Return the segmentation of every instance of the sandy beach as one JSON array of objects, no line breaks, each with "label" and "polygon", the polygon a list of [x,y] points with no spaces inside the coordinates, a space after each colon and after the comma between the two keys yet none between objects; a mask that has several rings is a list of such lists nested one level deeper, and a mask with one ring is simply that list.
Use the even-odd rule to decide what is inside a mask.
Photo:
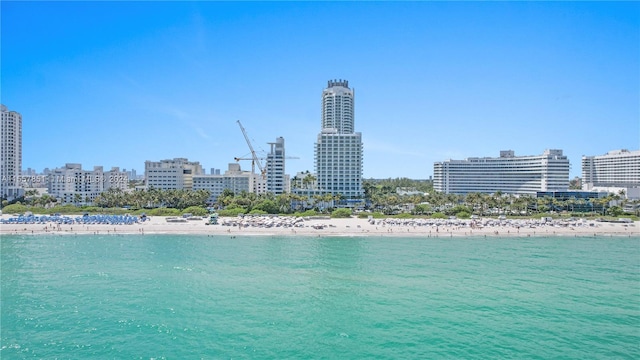
[{"label": "sandy beach", "polygon": [[[577,219],[572,221],[564,220],[554,220],[544,223],[538,219],[499,220],[486,218],[473,220],[409,219],[369,219],[355,218],[341,219],[321,218],[268,217],[264,216],[237,218],[220,218],[218,225],[206,225],[207,219],[191,220],[184,222],[168,222],[166,217],[157,216],[135,224],[60,224],[48,222],[25,224],[0,224],[0,235],[17,234],[176,234],[221,235],[237,236],[242,235],[305,236],[390,236],[413,237],[453,237],[470,236],[491,237],[506,236],[510,237],[557,236],[640,236],[640,222],[624,223]],[[6,220],[16,216],[4,214],[1,219]],[[74,219],[78,216],[67,216]]]}]

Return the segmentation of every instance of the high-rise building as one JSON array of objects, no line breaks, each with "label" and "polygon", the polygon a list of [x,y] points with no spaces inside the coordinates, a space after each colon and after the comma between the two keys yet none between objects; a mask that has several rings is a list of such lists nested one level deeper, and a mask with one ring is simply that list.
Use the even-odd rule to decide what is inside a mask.
[{"label": "high-rise building", "polygon": [[0,197],[11,200],[21,196],[23,192],[21,184],[22,148],[22,118],[21,114],[15,111],[9,111],[5,105],[0,105],[0,112],[1,116],[0,127],[1,151],[0,152]]},{"label": "high-rise building", "polygon": [[354,131],[354,90],[350,89],[346,80],[330,80],[327,87],[322,93],[322,104],[321,131],[318,135],[314,153],[315,161],[315,171],[319,190],[323,193],[340,194],[348,199],[357,199],[363,196],[362,180],[363,172],[363,147],[361,133]]},{"label": "high-rise building", "polygon": [[191,162],[184,158],[175,158],[173,159],[162,160],[158,162],[150,161],[145,161],[145,186],[148,188],[162,189],[160,190],[178,189],[193,190],[193,175],[203,175],[204,171],[199,162]]},{"label": "high-rise building", "polygon": [[512,150],[500,151],[500,157],[496,158],[468,158],[464,160],[448,160],[434,163],[434,190],[445,193],[461,194],[472,193],[494,193],[499,192],[511,194],[528,194],[533,195],[541,191],[568,191],[570,164],[568,158],[564,156],[562,150],[545,150],[542,155],[522,156],[516,156]]},{"label": "high-rise building", "polygon": [[278,137],[275,142],[269,144],[271,148],[269,153],[266,158],[265,171],[267,192],[270,192],[277,195],[285,192],[287,188],[285,170],[285,156],[284,137]]},{"label": "high-rise building", "polygon": [[611,151],[604,155],[596,156],[582,156],[582,179],[583,187],[640,187],[640,150],[632,151],[623,149]]},{"label": "high-rise building", "polygon": [[624,149],[609,151],[607,154],[598,156],[582,156],[582,186],[583,190],[593,191],[597,190],[618,193],[622,190],[627,198],[632,199],[636,199],[640,198],[640,150],[631,151]]}]

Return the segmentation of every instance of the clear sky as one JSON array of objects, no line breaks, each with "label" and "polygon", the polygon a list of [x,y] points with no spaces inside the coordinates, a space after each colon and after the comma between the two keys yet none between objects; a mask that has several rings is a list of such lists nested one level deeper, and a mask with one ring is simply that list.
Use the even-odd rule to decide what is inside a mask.
[{"label": "clear sky", "polygon": [[562,149],[571,161],[571,177],[581,175],[581,155],[601,155],[613,149],[640,149],[640,2],[132,2],[1,2],[1,102],[23,115],[23,166],[41,170],[78,162],[90,170],[95,165],[133,169],[143,174],[145,161],[185,157],[206,167],[226,169],[233,158],[251,155],[236,120],[241,120],[257,150],[269,151],[267,143],[284,136],[287,156],[300,158],[287,160],[287,174],[313,169],[313,149],[320,126],[321,93],[329,79],[347,79],[355,92],[355,128],[364,135],[364,178],[406,177],[420,179],[432,177],[434,161],[498,156],[500,150],[514,150],[516,155],[539,155],[546,149]]}]

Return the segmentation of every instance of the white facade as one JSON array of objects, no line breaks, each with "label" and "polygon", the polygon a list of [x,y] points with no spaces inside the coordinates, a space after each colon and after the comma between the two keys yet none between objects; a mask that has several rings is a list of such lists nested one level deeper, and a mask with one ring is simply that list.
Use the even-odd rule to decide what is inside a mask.
[{"label": "white facade", "polygon": [[189,190],[193,189],[193,176],[200,175],[204,175],[204,171],[199,162],[191,162],[184,158],[175,158],[156,162],[150,161],[145,161],[145,185],[147,189],[152,187],[156,189],[165,190],[175,189],[178,190],[184,189]]},{"label": "white facade", "polygon": [[323,90],[322,99],[322,108],[321,129],[336,129],[341,134],[349,134],[354,133],[354,91],[348,87],[348,81],[344,80],[329,80],[327,88]]},{"label": "white facade", "polygon": [[200,175],[193,176],[193,190],[208,190],[210,194],[209,202],[213,204],[226,188],[237,194],[243,192],[248,192],[253,183],[252,179],[252,175],[250,171],[242,171],[239,164],[235,163],[230,163],[227,171],[222,175],[218,174]]},{"label": "white facade", "polygon": [[568,191],[570,164],[568,158],[562,154],[562,150],[545,150],[542,155],[522,156],[516,156],[512,150],[500,151],[500,158],[470,158],[463,160],[448,160],[434,163],[434,189],[439,192],[459,194],[474,193],[492,193],[499,192],[513,194],[529,194],[534,195],[539,191]]},{"label": "white facade", "polygon": [[583,189],[588,190],[594,187],[640,187],[640,150],[633,151],[625,150],[616,150],[600,156],[582,156],[582,177]]},{"label": "white facade", "polygon": [[362,186],[363,162],[363,147],[361,133],[354,131],[354,91],[348,87],[348,81],[328,81],[328,87],[322,92],[322,108],[321,131],[318,135],[314,153],[315,161],[315,171],[319,190],[323,193],[340,194],[349,199],[361,198],[364,194]]},{"label": "white facade", "polygon": [[60,199],[62,203],[88,204],[93,202],[98,195],[111,188],[118,188],[124,191],[128,189],[129,176],[126,172],[120,171],[118,167],[114,167],[108,171],[104,171],[103,166],[95,166],[93,170],[83,170],[81,164],[69,163],[62,168],[53,169],[48,175],[47,188],[50,195]]},{"label": "white facade", "polygon": [[604,155],[598,156],[582,156],[582,186],[583,190],[592,191],[605,191],[609,193],[619,194],[624,191],[625,198],[635,200],[640,198],[640,150],[631,151],[624,149],[620,150],[613,150]]},{"label": "white facade", "polygon": [[274,143],[269,143],[271,147],[269,155],[267,154],[265,167],[266,171],[265,175],[266,177],[266,191],[278,195],[287,191],[287,184],[285,170],[285,154],[284,137],[278,137]]},{"label": "white facade", "polygon": [[1,145],[0,158],[0,197],[12,200],[17,197],[22,196],[23,192],[21,184],[22,150],[22,118],[21,114],[15,111],[9,111],[5,105],[0,105],[0,112],[1,116],[0,127],[0,141]]}]

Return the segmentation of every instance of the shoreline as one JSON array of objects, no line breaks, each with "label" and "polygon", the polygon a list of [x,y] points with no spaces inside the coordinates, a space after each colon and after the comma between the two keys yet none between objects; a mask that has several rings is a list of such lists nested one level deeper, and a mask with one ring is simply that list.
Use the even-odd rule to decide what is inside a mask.
[{"label": "shoreline", "polygon": [[[565,220],[555,220],[543,223],[536,219],[500,220],[493,219],[463,220],[397,219],[375,219],[373,223],[366,219],[358,218],[321,218],[255,217],[238,218],[234,217],[221,217],[218,225],[206,225],[206,218],[184,222],[167,222],[165,216],[154,216],[146,221],[132,224],[59,224],[51,223],[19,224],[0,224],[0,235],[143,235],[147,234],[236,236],[281,236],[314,237],[323,236],[364,237],[368,236],[391,237],[445,238],[454,237],[521,237],[562,236],[579,237],[640,237],[640,222],[625,223],[603,222],[589,220],[569,222]],[[4,220],[15,216],[3,214],[0,218]]]}]

